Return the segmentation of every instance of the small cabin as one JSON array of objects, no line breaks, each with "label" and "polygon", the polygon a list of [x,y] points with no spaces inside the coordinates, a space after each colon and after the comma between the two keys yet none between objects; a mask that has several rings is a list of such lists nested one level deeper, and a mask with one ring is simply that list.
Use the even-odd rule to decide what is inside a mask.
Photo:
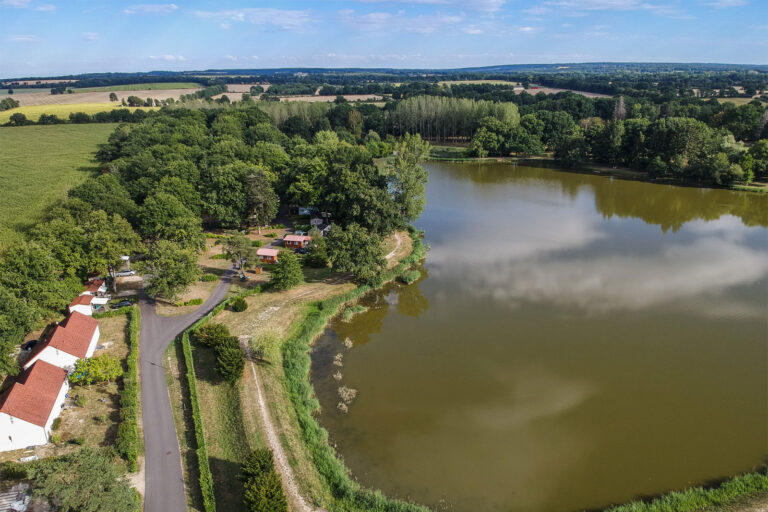
[{"label": "small cabin", "polygon": [[110,298],[109,296],[99,297],[88,294],[82,294],[74,299],[70,304],[68,308],[70,314],[77,312],[88,316],[92,316],[93,312],[102,308],[109,302]]},{"label": "small cabin", "polygon": [[278,256],[279,252],[277,249],[263,248],[259,248],[257,251],[257,255],[262,263],[278,263]]},{"label": "small cabin", "polygon": [[311,237],[304,235],[291,234],[284,237],[284,244],[286,248],[297,249],[306,248],[311,240]]},{"label": "small cabin", "polygon": [[102,297],[106,296],[107,292],[107,287],[103,279],[95,279],[90,281],[86,285],[86,289],[79,295],[89,295],[97,297]]}]

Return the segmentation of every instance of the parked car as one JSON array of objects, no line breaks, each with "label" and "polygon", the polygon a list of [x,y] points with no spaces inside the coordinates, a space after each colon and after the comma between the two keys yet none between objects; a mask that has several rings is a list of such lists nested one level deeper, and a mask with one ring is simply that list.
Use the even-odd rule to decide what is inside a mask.
[{"label": "parked car", "polygon": [[22,345],[22,349],[26,351],[29,351],[33,349],[39,342],[39,340],[32,340],[28,342],[27,342]]},{"label": "parked car", "polygon": [[112,305],[113,310],[114,309],[119,309],[125,307],[131,306],[134,304],[130,301],[128,300],[124,300]]},{"label": "parked car", "polygon": [[116,277],[122,277],[135,276],[137,271],[133,270],[124,270],[116,273]]},{"label": "parked car", "polygon": [[295,250],[296,255],[297,254],[307,254],[308,252],[309,251],[305,248],[299,248]]}]

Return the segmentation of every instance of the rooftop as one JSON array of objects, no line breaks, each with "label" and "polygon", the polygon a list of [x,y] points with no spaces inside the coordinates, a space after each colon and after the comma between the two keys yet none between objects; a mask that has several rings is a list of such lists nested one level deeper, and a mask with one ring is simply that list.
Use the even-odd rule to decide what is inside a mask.
[{"label": "rooftop", "polygon": [[304,235],[299,235],[292,234],[284,236],[284,241],[295,242],[299,242],[310,241],[311,237]]},{"label": "rooftop", "polygon": [[29,358],[30,361],[45,348],[49,346],[75,356],[80,359],[85,358],[95,331],[98,326],[98,322],[93,318],[78,312],[73,312],[60,324],[56,327],[53,333],[47,341],[39,343]]},{"label": "rooftop", "polygon": [[39,426],[44,427],[50,415],[62,386],[67,378],[67,372],[63,369],[43,361],[38,361],[29,369],[21,373],[17,381],[4,395],[0,396],[0,411],[9,415]]},{"label": "rooftop", "polygon": [[274,257],[278,256],[279,252],[280,251],[276,249],[264,248],[259,248],[257,251],[257,255],[260,256],[270,256]]},{"label": "rooftop", "polygon": [[72,307],[78,305],[90,305],[94,297],[95,296],[91,295],[85,294],[87,295],[80,295],[73,300],[70,304],[69,306]]}]

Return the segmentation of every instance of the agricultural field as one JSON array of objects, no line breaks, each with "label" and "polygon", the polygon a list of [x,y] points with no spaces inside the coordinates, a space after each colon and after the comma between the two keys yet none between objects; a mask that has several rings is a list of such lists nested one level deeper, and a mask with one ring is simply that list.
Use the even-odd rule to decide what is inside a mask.
[{"label": "agricultural field", "polygon": [[446,81],[442,81],[438,82],[441,86],[450,85],[482,84],[505,85],[515,86],[520,85],[518,82],[515,82],[504,80],[450,80]]},{"label": "agricultural field", "polygon": [[0,112],[0,124],[8,123],[11,115],[17,113],[21,113],[25,115],[29,121],[37,121],[42,114],[55,115],[64,121],[69,118],[70,113],[81,112],[91,115],[99,112],[110,111],[117,108],[127,108],[133,111],[139,108],[146,110],[150,110],[157,107],[123,107],[120,103],[114,102],[97,102],[95,103],[57,104],[49,105],[34,105],[22,106],[12,109]]},{"label": "agricultural field", "polygon": [[202,84],[191,82],[159,82],[157,83],[143,83],[111,86],[80,88],[72,88],[75,94],[90,92],[104,92],[130,91],[153,90],[189,89],[201,88]]},{"label": "agricultural field", "polygon": [[108,103],[110,94],[114,92],[118,96],[118,101],[111,104],[119,106],[121,99],[126,99],[130,96],[136,96],[143,99],[150,98],[157,100],[163,100],[171,98],[177,100],[181,95],[190,94],[199,88],[149,89],[127,90],[123,87],[130,87],[120,85],[120,89],[113,91],[103,90],[88,92],[69,93],[52,95],[49,91],[23,94],[13,98],[20,102],[20,106],[42,105],[96,103]]},{"label": "agricultural field", "polygon": [[13,88],[13,94],[8,94],[9,89],[0,89],[0,97],[10,96],[15,98],[18,95],[29,94],[40,93],[42,89],[32,88],[27,88],[23,89]]},{"label": "agricultural field", "polygon": [[105,142],[116,124],[84,124],[80,125],[59,125],[12,127],[0,127],[0,188],[3,192],[3,200],[0,204],[0,253],[22,236],[20,232],[32,225],[41,217],[46,206],[54,200],[65,197],[68,189],[84,181],[96,167],[93,161],[93,156],[99,144]]}]

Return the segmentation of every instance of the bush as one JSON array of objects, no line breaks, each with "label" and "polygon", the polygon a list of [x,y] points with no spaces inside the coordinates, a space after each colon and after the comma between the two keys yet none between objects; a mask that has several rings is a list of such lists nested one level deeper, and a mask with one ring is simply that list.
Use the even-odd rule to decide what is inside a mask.
[{"label": "bush", "polygon": [[53,434],[50,439],[51,443],[55,444],[59,444],[63,441],[62,440],[61,434],[55,433],[57,434]]},{"label": "bush", "polygon": [[94,422],[98,424],[103,424],[107,422],[107,416],[104,414],[100,414],[102,415],[95,416],[93,419]]},{"label": "bush", "polygon": [[28,478],[28,472],[26,467],[22,464],[10,461],[7,461],[0,466],[0,475],[2,476],[2,480],[8,481],[9,480],[17,480],[24,479]]},{"label": "bush", "polygon": [[238,338],[234,337],[230,337],[227,342],[218,344],[215,348],[216,354],[216,361],[215,370],[226,381],[233,383],[239,380],[242,376],[244,365],[244,361],[243,354],[239,346]]},{"label": "bush", "polygon": [[210,273],[205,273],[207,274],[203,274],[200,278],[200,281],[205,282],[211,282],[218,281],[219,277],[217,275]]},{"label": "bush", "polygon": [[277,229],[284,229],[286,228],[285,224],[281,223],[277,223],[279,224],[274,224],[270,227]]},{"label": "bush", "polygon": [[263,235],[264,236],[270,238],[274,238],[278,235],[274,232],[270,232]]},{"label": "bush", "polygon": [[118,428],[115,444],[116,451],[128,464],[129,471],[134,472],[137,468],[139,445],[137,414],[138,414],[138,337],[140,326],[140,311],[137,305],[119,311],[129,315],[128,329],[129,333],[129,352],[123,377],[122,388],[120,392],[120,417],[121,421]]},{"label": "bush", "polygon": [[87,399],[88,398],[83,395],[78,395],[75,399],[75,404],[79,407],[85,407],[87,403]]},{"label": "bush", "polygon": [[398,280],[405,284],[410,284],[418,280],[421,276],[421,272],[418,270],[411,270],[404,273],[398,277]]},{"label": "bush", "polygon": [[228,329],[224,324],[216,323],[208,323],[193,331],[191,336],[193,341],[199,344],[213,348],[226,341],[232,337]]},{"label": "bush", "polygon": [[54,431],[56,431],[60,428],[62,420],[61,417],[56,417],[52,423],[51,429]]},{"label": "bush", "polygon": [[196,305],[200,305],[204,302],[202,298],[195,298],[185,302],[177,303],[177,305],[186,306]]},{"label": "bush", "polygon": [[252,246],[255,247],[260,247],[263,245],[262,241],[258,240],[253,240],[252,242]]},{"label": "bush", "polygon": [[211,255],[211,259],[217,260],[222,259],[227,259],[227,255],[223,253],[219,253],[212,256]]},{"label": "bush", "polygon": [[240,479],[244,484],[243,503],[247,512],[280,512],[287,511],[287,501],[282,489],[281,480],[274,467],[273,455],[270,449],[260,449],[254,451],[242,465]]},{"label": "bush", "polygon": [[86,438],[84,436],[80,436],[71,440],[72,444],[83,446],[86,442]]},{"label": "bush", "polygon": [[244,298],[240,297],[239,297],[232,302],[232,306],[231,307],[233,312],[242,312],[246,310],[248,306],[248,305]]},{"label": "bush", "polygon": [[279,257],[278,262],[273,270],[270,283],[278,290],[285,290],[293,287],[303,282],[304,277],[301,265],[295,254],[288,252],[282,252]]}]

